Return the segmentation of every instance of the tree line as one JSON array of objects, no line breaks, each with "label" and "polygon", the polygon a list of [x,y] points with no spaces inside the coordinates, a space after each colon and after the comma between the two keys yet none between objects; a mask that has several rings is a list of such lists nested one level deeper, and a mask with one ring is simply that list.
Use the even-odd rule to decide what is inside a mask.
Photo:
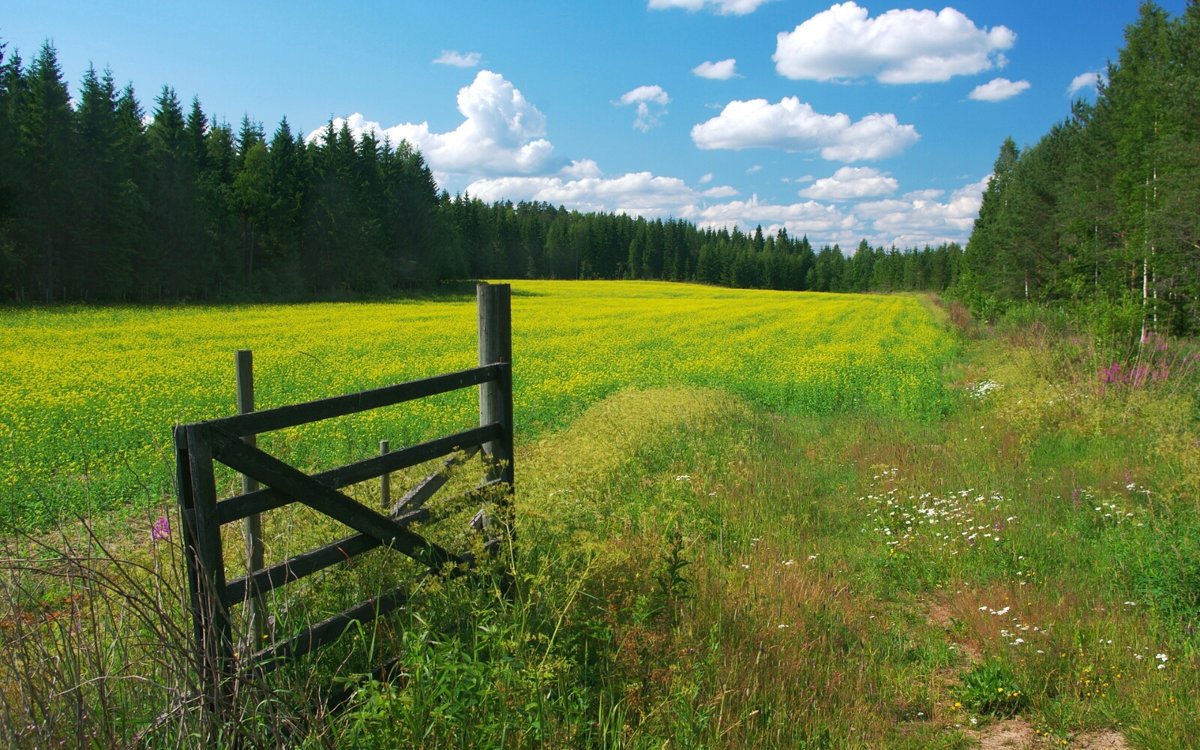
[{"label": "tree line", "polygon": [[1095,104],[1077,100],[1068,119],[1052,128],[1039,142],[1021,151],[1010,138],[1002,145],[972,234],[964,252],[955,290],[978,312],[991,315],[1017,300],[1081,303],[1102,311],[1124,310],[1128,327],[1145,339],[1151,330],[1190,335],[1200,330],[1200,1],[1190,0],[1183,15],[1174,19],[1154,2],[1142,3],[1137,21],[1127,27],[1123,47],[1099,84]]},{"label": "tree line", "polygon": [[389,293],[442,280],[479,277],[657,279],[794,290],[853,291],[945,288],[955,281],[962,252],[956,245],[910,250],[871,248],[864,242],[850,258],[838,246],[817,248],[780,230],[700,229],[688,222],[573,211],[537,202],[487,204],[470,196],[440,193],[422,155],[405,142],[396,144],[328,123],[321,137],[308,142],[284,118],[270,136],[247,115],[237,128],[209,119],[196,97],[185,107],[171,87],[163,86],[148,117],[130,84],[119,89],[111,71],[86,70],[77,98],[72,98],[52,45],[45,43],[28,65],[0,44],[0,300],[22,303],[300,298]]}]

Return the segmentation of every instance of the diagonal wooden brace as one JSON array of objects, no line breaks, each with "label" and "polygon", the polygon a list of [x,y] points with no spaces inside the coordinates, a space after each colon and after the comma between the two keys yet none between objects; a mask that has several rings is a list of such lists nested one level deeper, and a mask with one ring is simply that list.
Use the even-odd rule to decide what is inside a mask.
[{"label": "diagonal wooden brace", "polygon": [[379,541],[384,546],[394,549],[435,570],[465,562],[462,558],[413,532],[390,518],[360,504],[351,498],[325,485],[274,457],[241,441],[233,434],[212,428],[213,458],[241,472],[350,527]]}]

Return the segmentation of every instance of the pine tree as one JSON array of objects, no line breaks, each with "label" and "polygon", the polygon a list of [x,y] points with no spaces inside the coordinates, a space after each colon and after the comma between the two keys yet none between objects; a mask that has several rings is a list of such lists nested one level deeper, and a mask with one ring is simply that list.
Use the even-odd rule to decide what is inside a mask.
[{"label": "pine tree", "polygon": [[307,190],[308,173],[305,164],[305,147],[303,141],[293,135],[288,120],[284,118],[273,135],[269,150],[269,182],[267,188],[268,201],[266,223],[266,235],[262,243],[262,264],[278,272],[286,262],[299,255],[305,197]]},{"label": "pine tree", "polygon": [[27,76],[19,122],[19,145],[22,177],[27,197],[25,204],[25,238],[38,257],[37,283],[46,302],[68,297],[72,292],[66,285],[76,261],[73,252],[76,229],[76,137],[68,90],[59,67],[56,50],[47,41],[34,59]]},{"label": "pine tree", "polygon": [[1009,192],[1020,154],[1015,142],[1009,137],[1002,145],[982,200],[981,207],[963,258],[964,271],[959,280],[960,285],[959,294],[968,300],[973,309],[987,313],[993,312],[1001,296],[1001,279],[1010,278],[1015,262],[1013,247],[1016,232],[1009,206],[1011,196]]},{"label": "pine tree", "polygon": [[1165,165],[1166,134],[1169,127],[1167,104],[1170,94],[1170,24],[1166,13],[1154,3],[1144,2],[1140,8],[1138,21],[1126,28],[1125,42],[1117,64],[1109,66],[1109,83],[1102,93],[1112,107],[1116,140],[1117,169],[1115,177],[1118,213],[1126,232],[1126,258],[1139,268],[1142,314],[1141,341],[1155,327],[1159,254],[1163,242],[1160,213],[1163,209],[1161,176]]},{"label": "pine tree", "polygon": [[26,264],[19,242],[19,225],[21,190],[20,175],[22,171],[18,146],[20,104],[25,84],[20,57],[15,53],[6,57],[7,45],[0,43],[0,297],[24,301],[24,271]]},{"label": "pine tree", "polygon": [[133,268],[141,219],[140,207],[140,190],[130,177],[128,163],[131,156],[125,152],[117,94],[111,72],[106,70],[101,79],[90,65],[83,80],[76,122],[78,131],[79,197],[79,233],[77,239],[79,253],[75,284],[83,298],[124,299],[134,291]]},{"label": "pine tree", "polygon": [[207,288],[202,273],[206,266],[204,254],[211,252],[211,244],[206,241],[204,207],[197,185],[193,145],[188,135],[184,114],[174,90],[165,85],[156,101],[157,106],[146,134],[149,150],[148,157],[149,211],[147,240],[148,280],[157,288],[145,290],[156,297],[164,296],[180,298],[202,293]]}]

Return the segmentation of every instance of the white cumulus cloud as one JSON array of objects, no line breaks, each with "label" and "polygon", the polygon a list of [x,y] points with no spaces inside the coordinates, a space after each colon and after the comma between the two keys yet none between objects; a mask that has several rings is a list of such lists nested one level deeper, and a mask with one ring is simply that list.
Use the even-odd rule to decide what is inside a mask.
[{"label": "white cumulus cloud", "polygon": [[[728,200],[740,194],[733,186],[692,187],[681,179],[636,171],[613,177],[603,175],[594,161],[578,161],[552,175],[491,177],[477,180],[467,187],[468,193],[487,202],[506,200],[546,202],[576,210],[619,213],[650,218],[681,218],[705,228],[738,227],[750,232],[759,224],[770,234],[783,227],[796,238],[805,234],[816,247],[838,244],[848,252],[864,237],[874,246],[920,247],[948,242],[965,243],[977,215],[987,178],[970,183],[946,196],[944,191],[933,189],[911,191],[898,198],[872,198],[864,187],[860,196],[813,198],[792,202],[761,201],[757,195],[741,200]],[[890,176],[868,169],[839,169],[833,177],[842,185],[876,186],[878,196],[896,189]]]},{"label": "white cumulus cloud", "polygon": [[870,168],[841,167],[830,177],[818,179],[809,187],[799,192],[799,196],[820,200],[829,200],[836,201],[885,195],[896,192],[899,185],[898,181],[886,173]]},{"label": "white cumulus cloud", "polygon": [[436,64],[445,65],[456,67],[469,68],[478,66],[481,59],[481,53],[477,52],[462,53],[455,50],[443,50],[441,54],[432,61]]},{"label": "white cumulus cloud", "polygon": [[648,8],[652,10],[681,9],[691,12],[707,9],[719,15],[745,15],[754,12],[758,7],[772,0],[649,0]]},{"label": "white cumulus cloud", "polygon": [[666,106],[670,101],[667,92],[658,85],[645,85],[634,88],[621,96],[618,104],[624,106],[636,104],[637,114],[634,124],[636,129],[646,132],[658,125],[662,117],[666,112]]},{"label": "white cumulus cloud", "polygon": [[1067,93],[1068,97],[1073,97],[1082,90],[1089,88],[1095,90],[1101,80],[1101,74],[1093,71],[1089,71],[1075,76],[1068,88]]},{"label": "white cumulus cloud", "polygon": [[902,198],[858,203],[854,211],[863,222],[865,236],[874,237],[877,244],[916,248],[950,242],[965,243],[977,217],[989,176],[955,190],[946,201],[939,201],[940,191],[918,191],[906,194]]},{"label": "white cumulus cloud", "polygon": [[740,193],[739,191],[731,186],[717,186],[706,190],[702,193],[705,198],[725,198],[734,196]]},{"label": "white cumulus cloud", "polygon": [[602,172],[597,162],[591,159],[583,159],[581,160],[573,160],[570,165],[563,168],[560,173],[565,176],[571,178],[582,178],[597,177],[601,176]]},{"label": "white cumulus cloud", "polygon": [[970,99],[978,101],[995,102],[1002,101],[1016,96],[1030,88],[1030,82],[1022,80],[1014,82],[1006,78],[997,78],[976,87],[968,95]]},{"label": "white cumulus cloud", "polygon": [[811,238],[830,236],[854,227],[854,217],[845,213],[838,207],[813,201],[789,204],[761,203],[756,195],[745,201],[732,201],[699,209],[689,217],[701,227],[741,226],[744,230],[760,225],[786,226],[790,234],[797,230],[796,236],[807,235]]},{"label": "white cumulus cloud", "polygon": [[963,13],[948,7],[938,12],[928,10],[892,9],[872,19],[866,9],[852,1],[837,4],[815,15],[789,32],[779,32],[773,59],[780,74],[792,79],[825,81],[873,77],[884,83],[943,82],[957,75],[970,75],[1005,64],[1003,51],[1012,47],[1016,40],[1016,34],[1006,27],[980,28]]},{"label": "white cumulus cloud", "polygon": [[758,147],[777,148],[793,151],[816,151],[825,159],[846,162],[880,159],[898,155],[920,138],[914,126],[900,124],[894,114],[872,113],[855,122],[843,113],[827,115],[816,112],[811,105],[793,97],[785,97],[775,105],[763,99],[732,101],[725,106],[720,115],[693,127],[691,134],[694,143],[701,149],[741,149]]},{"label": "white cumulus cloud", "polygon": [[[465,119],[455,130],[443,133],[431,131],[428,122],[400,124],[385,128],[357,113],[333,121],[338,130],[344,122],[355,136],[374,131],[380,138],[387,136],[393,144],[405,139],[420,151],[434,173],[475,175],[513,173],[534,175],[552,166],[553,145],[543,137],[546,133],[545,117],[515,87],[500,74],[484,70],[478,73],[472,83],[458,91],[458,109]],[[306,136],[309,142],[320,139],[325,128],[319,128]]]},{"label": "white cumulus cloud", "polygon": [[692,212],[700,194],[681,179],[654,175],[649,172],[628,173],[617,177],[607,178],[596,172],[580,178],[567,169],[557,175],[538,177],[502,177],[477,180],[466,189],[468,193],[486,202],[502,200],[525,200],[551,203],[586,212],[609,212],[652,217],[684,216]]},{"label": "white cumulus cloud", "polygon": [[692,69],[692,73],[698,77],[716,80],[728,80],[736,76],[736,59],[732,58],[714,62],[706,61],[698,65]]}]

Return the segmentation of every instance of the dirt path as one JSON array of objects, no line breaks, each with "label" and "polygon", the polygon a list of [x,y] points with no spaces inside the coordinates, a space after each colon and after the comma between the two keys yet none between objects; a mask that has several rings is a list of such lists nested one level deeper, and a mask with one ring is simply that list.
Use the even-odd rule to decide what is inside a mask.
[{"label": "dirt path", "polygon": [[1017,718],[992,724],[979,731],[969,733],[978,741],[979,750],[1042,750],[1043,748],[1068,747],[1079,750],[1126,750],[1130,747],[1122,735],[1116,732],[1108,731],[1078,734],[1072,737],[1065,746],[1061,740],[1040,736],[1027,721]]}]

